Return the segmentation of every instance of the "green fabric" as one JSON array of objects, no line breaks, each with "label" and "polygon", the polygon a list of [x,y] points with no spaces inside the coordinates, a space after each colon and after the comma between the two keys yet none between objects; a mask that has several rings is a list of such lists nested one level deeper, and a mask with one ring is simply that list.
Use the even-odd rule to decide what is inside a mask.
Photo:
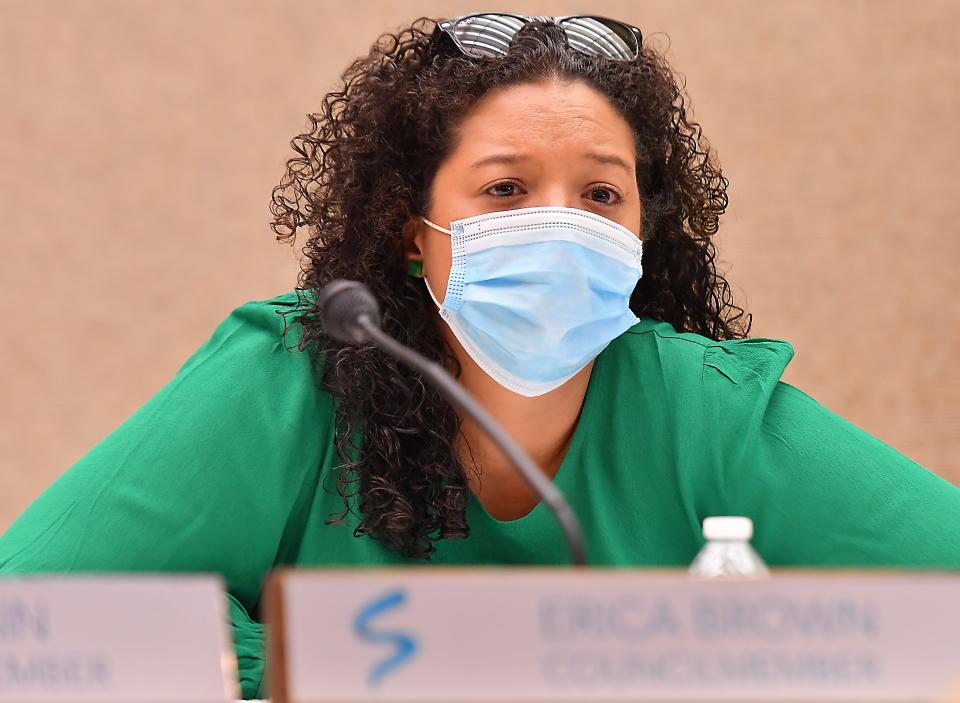
[{"label": "green fabric", "polygon": [[[596,360],[576,434],[555,479],[582,521],[592,565],[686,567],[702,544],[699,524],[705,516],[735,514],[754,519],[756,549],[770,565],[960,567],[960,491],[778,379],[794,353],[788,343],[768,338],[717,342],[646,319],[615,340]],[[258,621],[262,580],[274,565],[374,565],[406,562],[372,539],[353,537],[354,517],[337,526],[324,521],[342,508],[334,489],[333,400],[313,382],[308,354],[297,351],[279,313],[295,311],[295,292],[238,307],[161,391],[82,458],[36,500],[0,539],[0,573],[108,571],[220,572],[226,580],[244,697],[265,697],[263,627]],[[543,504],[519,520],[497,521],[471,496],[468,512],[470,538],[440,541],[434,564],[565,564],[569,556],[557,527]]]}]

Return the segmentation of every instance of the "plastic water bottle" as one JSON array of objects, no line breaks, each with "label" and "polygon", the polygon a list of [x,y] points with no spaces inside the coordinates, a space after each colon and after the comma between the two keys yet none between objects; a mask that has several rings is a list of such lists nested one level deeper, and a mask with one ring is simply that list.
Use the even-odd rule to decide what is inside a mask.
[{"label": "plastic water bottle", "polygon": [[746,517],[721,516],[705,518],[702,525],[703,535],[707,541],[692,563],[689,570],[692,575],[704,578],[712,578],[769,577],[769,572],[764,562],[750,544],[753,533],[753,524],[751,519]]}]

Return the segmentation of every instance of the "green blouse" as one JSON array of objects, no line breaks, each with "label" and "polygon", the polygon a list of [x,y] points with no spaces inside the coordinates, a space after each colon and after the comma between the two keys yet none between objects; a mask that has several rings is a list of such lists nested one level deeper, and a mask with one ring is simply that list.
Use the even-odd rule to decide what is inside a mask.
[{"label": "green blouse", "polygon": [[[686,567],[702,545],[701,520],[710,515],[748,515],[755,523],[754,546],[769,565],[960,567],[960,491],[779,379],[794,352],[787,342],[761,338],[719,342],[694,334],[676,332],[669,324],[645,319],[612,342],[596,360],[575,435],[555,479],[582,522],[592,565]],[[292,328],[284,339],[282,312],[296,312],[297,296],[292,292],[269,300],[247,303],[233,311],[168,384],[40,495],[0,539],[0,573],[146,571],[219,572],[226,582],[244,697],[263,697],[263,626],[258,622],[263,579],[274,566],[376,565],[408,562],[373,539],[353,537],[354,519],[333,526],[324,521],[343,507],[334,489],[334,472],[340,462],[333,441],[333,398],[315,384],[308,353],[296,351]],[[569,555],[559,530],[543,503],[516,521],[497,521],[471,494],[468,511],[469,539],[440,541],[432,564],[566,564]]]}]

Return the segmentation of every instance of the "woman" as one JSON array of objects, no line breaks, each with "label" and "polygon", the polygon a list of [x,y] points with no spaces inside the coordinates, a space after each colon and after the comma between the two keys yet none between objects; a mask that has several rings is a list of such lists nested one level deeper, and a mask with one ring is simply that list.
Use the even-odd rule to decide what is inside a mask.
[{"label": "woman", "polygon": [[237,308],[163,389],[40,496],[0,540],[0,570],[9,573],[52,571],[217,571],[227,580],[244,696],[263,696],[262,626],[258,623],[262,580],[275,565],[565,563],[568,555],[558,526],[488,439],[418,376],[372,347],[339,344],[323,335],[313,294],[334,278],[358,279],[375,291],[387,332],[451,369],[566,494],[584,527],[590,564],[686,566],[701,545],[700,522],[711,514],[747,515],[756,522],[755,546],[770,565],[883,565],[960,568],[960,491],[779,380],[793,352],[785,341],[746,338],[749,324],[714,265],[713,235],[727,203],[726,185],[664,59],[643,45],[638,29],[599,17],[540,21],[484,14],[436,24],[426,19],[380,39],[367,57],[354,62],[293,146],[296,153],[273,197],[274,230],[282,240],[308,229],[307,262],[295,292]]}]

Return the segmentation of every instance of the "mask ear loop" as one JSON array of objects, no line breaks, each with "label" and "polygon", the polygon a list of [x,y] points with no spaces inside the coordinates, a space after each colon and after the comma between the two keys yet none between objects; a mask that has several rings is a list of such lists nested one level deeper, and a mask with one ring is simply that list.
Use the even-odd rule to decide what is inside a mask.
[{"label": "mask ear loop", "polygon": [[443,228],[424,217],[420,217],[424,222],[430,226],[446,234],[451,235],[454,233],[451,230]]},{"label": "mask ear loop", "polygon": [[442,310],[442,305],[438,301],[431,288],[429,282],[425,275],[422,280],[423,280],[428,291],[428,293],[435,304],[437,306],[438,310]]},{"label": "mask ear loop", "polygon": [[[424,274],[423,279],[429,294],[431,298],[439,310],[442,310],[442,304],[438,301],[431,288],[427,278]],[[452,231],[441,227],[432,222],[425,217],[420,218],[427,224],[437,230],[448,235],[453,235]]]}]

